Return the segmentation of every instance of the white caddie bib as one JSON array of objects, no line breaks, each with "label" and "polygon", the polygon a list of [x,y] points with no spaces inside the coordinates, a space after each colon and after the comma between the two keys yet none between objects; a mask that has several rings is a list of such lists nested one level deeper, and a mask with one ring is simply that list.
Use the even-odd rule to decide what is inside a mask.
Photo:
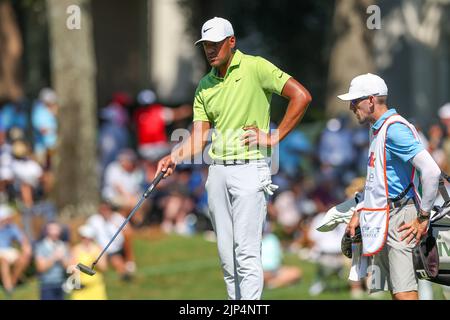
[{"label": "white caddie bib", "polygon": [[[386,173],[386,138],[387,130],[391,124],[399,122],[408,126],[411,130],[416,140],[420,141],[419,136],[414,126],[401,116],[396,113],[386,119],[380,128],[374,133],[370,128],[370,146],[368,156],[367,174],[364,192],[364,207],[360,209],[360,225],[362,238],[363,248],[362,252],[364,256],[371,256],[381,251],[386,241],[389,222],[388,185]],[[419,180],[415,172],[414,166],[411,175],[411,182],[413,182],[413,189],[417,199],[415,200],[421,201],[416,191],[419,184]]]}]

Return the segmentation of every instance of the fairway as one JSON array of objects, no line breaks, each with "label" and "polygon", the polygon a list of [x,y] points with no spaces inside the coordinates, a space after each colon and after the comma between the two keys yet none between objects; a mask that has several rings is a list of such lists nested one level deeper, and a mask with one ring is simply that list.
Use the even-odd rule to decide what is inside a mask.
[{"label": "fairway", "polygon": [[[126,299],[153,300],[179,299],[194,300],[200,299],[215,300],[226,299],[226,293],[216,249],[216,243],[205,240],[201,234],[190,237],[183,237],[174,235],[166,236],[153,229],[138,232],[134,245],[138,270],[133,281],[127,283],[121,282],[113,271],[106,272],[106,279],[108,298],[120,300]],[[298,265],[303,269],[304,275],[302,280],[293,286],[276,289],[264,289],[263,298],[267,300],[337,299],[350,299],[350,295],[347,290],[343,289],[333,292],[328,291],[312,298],[308,293],[308,290],[313,281],[315,272],[315,265],[306,261],[302,261],[296,256],[292,254],[286,254],[284,261],[290,265]],[[14,293],[11,299],[38,299],[38,283],[36,277],[31,277],[27,283],[20,285]],[[442,299],[442,295],[439,287],[434,285],[435,299]],[[337,282],[338,286],[345,287],[347,282],[341,280]],[[384,294],[381,299],[390,299],[389,294]],[[4,292],[0,292],[0,299],[5,299]],[[370,300],[369,296],[363,297]]]}]

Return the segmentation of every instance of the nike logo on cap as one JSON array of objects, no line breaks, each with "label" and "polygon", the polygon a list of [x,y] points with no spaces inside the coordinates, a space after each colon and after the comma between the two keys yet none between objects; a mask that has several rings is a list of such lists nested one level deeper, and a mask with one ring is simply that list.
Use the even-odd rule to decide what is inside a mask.
[{"label": "nike logo on cap", "polygon": [[203,32],[204,33],[213,28],[211,26],[210,28],[204,29]]}]

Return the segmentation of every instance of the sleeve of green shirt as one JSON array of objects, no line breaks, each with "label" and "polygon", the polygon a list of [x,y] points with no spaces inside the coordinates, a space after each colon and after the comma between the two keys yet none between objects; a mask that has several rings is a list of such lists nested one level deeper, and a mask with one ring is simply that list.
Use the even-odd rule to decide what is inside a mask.
[{"label": "sleeve of green shirt", "polygon": [[256,65],[258,77],[262,87],[267,91],[281,95],[284,86],[287,81],[291,76],[284,72],[267,60],[258,56]]},{"label": "sleeve of green shirt", "polygon": [[193,108],[193,121],[209,121],[209,119],[206,113],[205,108],[202,97],[201,96],[200,90],[201,86],[199,85],[196,90],[194,99]]}]

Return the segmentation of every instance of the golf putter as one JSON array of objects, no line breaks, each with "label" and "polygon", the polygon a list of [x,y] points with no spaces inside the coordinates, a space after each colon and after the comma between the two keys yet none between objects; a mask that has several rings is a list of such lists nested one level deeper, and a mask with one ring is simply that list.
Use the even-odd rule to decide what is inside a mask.
[{"label": "golf putter", "polygon": [[81,263],[77,263],[77,269],[86,274],[92,276],[97,272],[94,269],[96,265],[102,256],[121,231],[130,220],[133,216],[150,194],[163,177],[165,173],[161,171],[152,182],[144,193],[141,198],[137,204],[133,209],[127,218],[122,224],[109,242],[105,247],[97,258],[92,264],[91,267],[89,267]]}]

